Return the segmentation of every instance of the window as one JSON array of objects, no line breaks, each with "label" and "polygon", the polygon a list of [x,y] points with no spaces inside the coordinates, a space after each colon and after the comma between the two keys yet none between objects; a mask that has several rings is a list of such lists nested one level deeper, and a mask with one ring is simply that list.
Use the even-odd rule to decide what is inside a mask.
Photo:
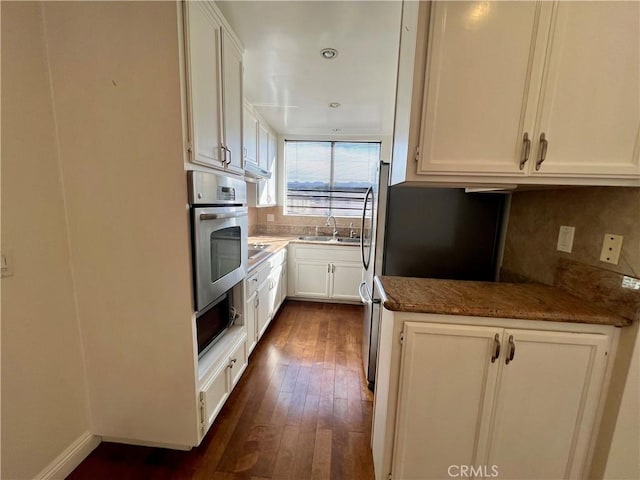
[{"label": "window", "polygon": [[354,217],[361,216],[365,192],[375,181],[377,164],[380,160],[380,142],[340,142],[308,141],[285,141],[286,185],[285,214],[296,215],[306,215]]}]

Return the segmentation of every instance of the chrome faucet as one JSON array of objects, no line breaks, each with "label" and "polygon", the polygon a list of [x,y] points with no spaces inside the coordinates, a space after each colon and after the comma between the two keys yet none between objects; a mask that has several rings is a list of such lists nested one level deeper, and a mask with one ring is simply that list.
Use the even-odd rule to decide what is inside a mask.
[{"label": "chrome faucet", "polygon": [[336,226],[336,220],[334,216],[333,215],[329,215],[327,218],[326,222],[326,226],[330,226],[331,224],[331,220],[333,220],[333,229],[332,236],[334,240],[335,240],[338,233]]}]

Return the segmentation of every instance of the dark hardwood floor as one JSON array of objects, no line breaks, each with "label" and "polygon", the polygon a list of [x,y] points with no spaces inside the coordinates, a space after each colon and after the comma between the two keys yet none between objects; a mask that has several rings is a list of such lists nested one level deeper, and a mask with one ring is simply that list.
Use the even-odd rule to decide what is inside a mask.
[{"label": "dark hardwood floor", "polygon": [[358,306],[287,301],[250,357],[249,366],[200,446],[188,452],[103,443],[67,478],[74,479],[211,479],[240,480],[287,479],[294,480],[317,479],[356,480],[373,479],[373,464],[369,445],[373,398],[364,381],[361,359],[362,309]]}]

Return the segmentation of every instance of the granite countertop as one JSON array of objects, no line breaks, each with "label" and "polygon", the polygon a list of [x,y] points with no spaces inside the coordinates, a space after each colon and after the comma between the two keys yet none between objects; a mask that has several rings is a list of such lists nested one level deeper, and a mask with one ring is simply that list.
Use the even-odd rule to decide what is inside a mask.
[{"label": "granite countertop", "polygon": [[275,236],[262,235],[258,236],[252,236],[248,237],[248,243],[250,247],[253,244],[264,244],[268,245],[264,250],[269,253],[248,260],[248,271],[251,271],[261,264],[271,256],[287,246],[290,243],[298,243],[335,246],[337,245],[343,247],[359,247],[359,243],[345,243],[333,241],[318,241],[302,240],[297,237],[283,236]]},{"label": "granite countertop", "polygon": [[264,244],[268,245],[264,250],[269,253],[248,260],[248,271],[251,271],[261,264],[274,254],[286,247],[293,238],[291,237],[265,236],[254,236],[248,238],[248,243],[250,247],[253,244]]},{"label": "granite countertop", "polygon": [[559,288],[539,284],[503,283],[382,276],[375,279],[381,293],[384,307],[393,311],[504,318],[570,322],[611,325],[616,326],[629,326],[632,322],[601,307],[574,296]]}]

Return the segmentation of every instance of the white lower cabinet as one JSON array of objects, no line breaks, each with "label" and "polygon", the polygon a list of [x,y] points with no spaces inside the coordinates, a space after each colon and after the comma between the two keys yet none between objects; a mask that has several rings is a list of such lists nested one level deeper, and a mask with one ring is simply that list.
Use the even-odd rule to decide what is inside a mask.
[{"label": "white lower cabinet", "polygon": [[303,260],[291,261],[294,269],[293,272],[293,292],[294,296],[314,298],[329,298],[330,270],[330,264],[325,261]]},{"label": "white lower cabinet", "polygon": [[260,338],[264,333],[270,322],[275,316],[286,297],[287,269],[287,260],[286,250],[281,250],[254,270],[244,282],[244,321],[248,331],[247,342],[248,353],[252,352]]},{"label": "white lower cabinet", "polygon": [[270,284],[271,278],[269,277],[258,289],[256,317],[257,325],[257,336],[258,340],[262,336],[268,325],[271,319],[270,297],[271,295]]},{"label": "white lower cabinet", "polygon": [[330,246],[310,244],[292,244],[290,248],[289,273],[289,295],[301,298],[334,300],[359,302],[358,287],[362,279],[363,273],[359,249],[352,246]]},{"label": "white lower cabinet", "polygon": [[215,360],[209,362],[208,370],[202,378],[202,384],[199,395],[200,419],[200,439],[202,439],[213,422],[247,366],[248,361],[247,342],[247,337],[243,328],[234,326],[212,350],[216,356]]},{"label": "white lower cabinet", "polygon": [[[459,475],[465,470],[474,478],[565,479],[585,478],[594,434],[597,428],[601,398],[614,337],[614,327],[545,322],[535,322],[535,327],[527,330],[525,321],[516,321],[518,329],[499,322],[496,326],[471,325],[468,317],[460,317],[467,319],[466,324],[455,324],[406,321],[396,328],[396,342],[381,342],[380,361],[392,364],[390,369],[382,366],[377,383],[373,440],[377,479],[418,479],[439,479]],[[395,422],[384,427],[385,415],[395,418]]]}]

